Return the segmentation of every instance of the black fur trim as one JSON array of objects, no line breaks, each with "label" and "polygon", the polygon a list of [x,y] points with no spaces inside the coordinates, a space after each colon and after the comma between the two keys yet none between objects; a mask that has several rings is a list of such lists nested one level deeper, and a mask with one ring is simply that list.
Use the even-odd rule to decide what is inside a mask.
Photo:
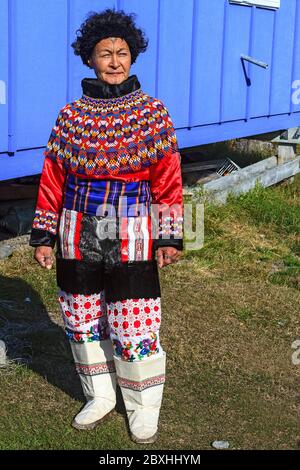
[{"label": "black fur trim", "polygon": [[159,279],[157,264],[156,260],[152,260],[154,261],[126,262],[114,266],[105,276],[105,296],[107,302],[111,302],[135,298],[153,298],[160,297],[161,293]]},{"label": "black fur trim", "polygon": [[54,247],[56,242],[56,235],[53,234],[48,231],[34,228],[33,229],[32,227],[29,241],[29,245],[33,247],[44,246]]},{"label": "black fur trim", "polygon": [[181,239],[177,239],[173,238],[167,239],[159,238],[161,239],[157,239],[153,240],[154,248],[154,250],[156,250],[161,247],[173,247],[181,251],[183,250],[183,240]]},{"label": "black fur trim", "polygon": [[108,269],[104,268],[104,263],[95,263],[86,261],[70,259],[65,259],[57,257],[56,262],[57,285],[63,290],[69,293],[87,295],[97,293],[105,288],[105,298],[107,302],[112,302],[134,298],[155,298],[161,296],[158,270],[156,261],[125,262],[116,264]]},{"label": "black fur trim", "polygon": [[104,288],[104,265],[101,263],[95,263],[86,261],[71,259],[65,259],[56,257],[56,265],[57,285],[63,290],[69,293],[86,295],[98,293]]},{"label": "black fur trim", "polygon": [[141,88],[141,86],[136,75],[132,75],[120,84],[110,84],[100,79],[88,78],[84,78],[81,82],[83,93],[85,95],[94,98],[102,98],[104,99],[120,97],[127,94],[131,93]]}]

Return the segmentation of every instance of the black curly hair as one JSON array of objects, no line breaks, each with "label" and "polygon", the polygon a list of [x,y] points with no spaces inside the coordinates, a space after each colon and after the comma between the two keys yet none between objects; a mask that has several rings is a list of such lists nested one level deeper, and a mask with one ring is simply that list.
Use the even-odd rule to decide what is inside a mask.
[{"label": "black curly hair", "polygon": [[73,47],[75,55],[79,55],[85,65],[89,66],[88,61],[92,54],[94,48],[98,42],[107,37],[120,37],[126,41],[131,53],[131,65],[135,62],[139,54],[146,51],[148,44],[148,40],[141,29],[137,28],[135,24],[135,19],[136,15],[134,13],[126,14],[123,10],[107,9],[100,13],[93,12],[89,13],[87,18],[76,32],[77,38],[71,45]]}]

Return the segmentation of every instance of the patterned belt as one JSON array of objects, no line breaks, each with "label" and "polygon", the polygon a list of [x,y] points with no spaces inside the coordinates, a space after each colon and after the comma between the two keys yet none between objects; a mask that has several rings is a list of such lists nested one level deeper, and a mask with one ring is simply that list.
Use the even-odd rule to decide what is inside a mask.
[{"label": "patterned belt", "polygon": [[151,198],[151,194],[149,181],[127,182],[112,180],[83,179],[72,174],[68,174],[66,184],[64,202],[63,207],[65,208],[92,215],[105,216],[134,217],[139,215],[145,216],[150,214]]}]

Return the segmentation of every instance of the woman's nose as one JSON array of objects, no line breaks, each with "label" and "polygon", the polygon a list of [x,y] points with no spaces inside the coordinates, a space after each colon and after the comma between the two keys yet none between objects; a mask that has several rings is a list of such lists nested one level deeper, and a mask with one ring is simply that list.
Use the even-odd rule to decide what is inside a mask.
[{"label": "woman's nose", "polygon": [[118,58],[116,55],[112,55],[111,62],[111,66],[116,67],[118,67],[119,63]]}]

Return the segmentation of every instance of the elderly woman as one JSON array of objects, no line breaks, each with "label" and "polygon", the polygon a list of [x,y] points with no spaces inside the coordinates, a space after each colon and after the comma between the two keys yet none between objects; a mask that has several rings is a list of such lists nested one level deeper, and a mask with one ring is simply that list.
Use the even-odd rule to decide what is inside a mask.
[{"label": "elderly woman", "polygon": [[166,355],[160,343],[159,332],[161,321],[161,296],[157,264],[161,267],[176,262],[182,253],[182,186],[179,154],[173,125],[167,110],[161,101],[148,95],[143,91],[136,75],[130,75],[130,68],[140,52],[146,51],[147,42],[142,31],[135,26],[133,14],[108,9],[100,13],[92,13],[82,25],[72,46],[85,65],[95,70],[96,78],[82,80],[83,97],[61,108],[46,149],[35,214],[29,244],[35,248],[35,258],[42,267],[50,269],[54,260],[53,248],[57,243],[55,251],[58,295],[67,335],[87,402],[71,423],[77,429],[93,429],[114,410],[116,403],[116,383],[120,386],[127,412],[132,440],[138,443],[153,443],[157,437],[158,421],[165,379]]}]

